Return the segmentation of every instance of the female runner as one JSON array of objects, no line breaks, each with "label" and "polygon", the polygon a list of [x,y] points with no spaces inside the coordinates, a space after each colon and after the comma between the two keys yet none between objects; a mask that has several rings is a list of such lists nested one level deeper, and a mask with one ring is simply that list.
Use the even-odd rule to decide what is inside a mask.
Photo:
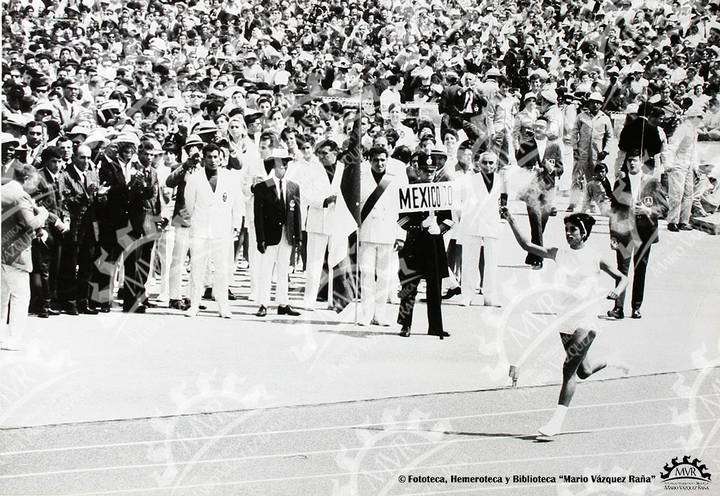
[{"label": "female runner", "polygon": [[582,213],[576,213],[565,217],[565,233],[568,247],[542,247],[530,243],[518,229],[512,216],[506,207],[501,207],[499,215],[507,220],[519,245],[528,252],[555,261],[559,267],[559,273],[563,278],[563,287],[568,294],[562,302],[558,314],[562,320],[560,336],[567,355],[563,365],[563,379],[556,410],[550,420],[537,431],[544,436],[554,436],[560,432],[567,411],[575,391],[577,377],[585,379],[607,366],[605,362],[590,363],[587,354],[596,335],[597,316],[592,305],[594,293],[599,285],[598,277],[601,270],[616,280],[615,289],[608,294],[607,299],[617,299],[627,283],[627,278],[612,266],[598,258],[597,254],[585,246],[595,221],[592,216]]}]

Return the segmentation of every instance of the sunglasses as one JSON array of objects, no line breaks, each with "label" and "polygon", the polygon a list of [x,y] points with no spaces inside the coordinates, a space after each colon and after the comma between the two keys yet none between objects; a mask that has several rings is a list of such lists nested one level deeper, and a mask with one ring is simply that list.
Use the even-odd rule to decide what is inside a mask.
[{"label": "sunglasses", "polygon": [[484,165],[493,165],[496,163],[493,161],[481,161],[481,164]]}]

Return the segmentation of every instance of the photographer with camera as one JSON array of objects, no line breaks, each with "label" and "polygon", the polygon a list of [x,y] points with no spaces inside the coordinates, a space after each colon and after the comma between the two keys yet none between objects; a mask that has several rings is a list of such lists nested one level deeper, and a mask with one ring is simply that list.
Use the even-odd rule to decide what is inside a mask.
[{"label": "photographer with camera", "polygon": [[192,134],[187,138],[184,148],[184,152],[188,157],[182,164],[178,164],[167,178],[165,185],[171,188],[175,188],[175,201],[171,224],[175,231],[173,250],[169,281],[169,307],[181,310],[187,310],[190,306],[190,299],[182,297],[182,276],[185,270],[185,262],[190,246],[190,217],[185,207],[184,192],[187,178],[197,171],[201,162],[201,150],[204,144],[200,136]]}]

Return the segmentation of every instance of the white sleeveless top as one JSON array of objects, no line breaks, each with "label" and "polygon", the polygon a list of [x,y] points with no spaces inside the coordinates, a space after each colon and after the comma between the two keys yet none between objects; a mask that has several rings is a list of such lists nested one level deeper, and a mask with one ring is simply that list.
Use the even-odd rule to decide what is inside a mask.
[{"label": "white sleeveless top", "polygon": [[555,261],[558,267],[555,277],[555,285],[562,295],[558,312],[557,327],[559,332],[569,334],[580,328],[597,330],[599,326],[596,307],[599,301],[605,298],[606,294],[602,287],[600,263],[601,259],[596,252],[587,248],[576,250],[566,247],[558,249]]}]

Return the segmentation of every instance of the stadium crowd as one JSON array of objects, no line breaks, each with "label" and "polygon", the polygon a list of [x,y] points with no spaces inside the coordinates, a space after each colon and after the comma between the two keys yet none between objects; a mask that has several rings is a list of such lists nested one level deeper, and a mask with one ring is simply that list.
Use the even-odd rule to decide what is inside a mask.
[{"label": "stadium crowd", "polygon": [[[698,161],[698,141],[720,139],[720,27],[717,1],[624,0],[586,1],[334,0],[120,1],[100,0],[3,0],[2,173],[3,180],[2,319],[16,328],[3,338],[20,333],[29,312],[43,318],[63,312],[73,315],[109,312],[119,283],[124,312],[143,312],[152,305],[145,288],[158,272],[161,301],[195,316],[203,296],[217,299],[221,315],[229,317],[227,285],[237,263],[251,272],[251,297],[260,304],[259,317],[268,305],[273,268],[276,264],[278,313],[298,315],[287,300],[287,267],[302,266],[307,274],[303,308],[312,310],[340,237],[348,237],[346,217],[361,223],[360,242],[373,247],[358,252],[364,298],[375,300],[361,321],[387,323],[382,306],[400,284],[396,251],[410,256],[403,236],[386,227],[365,230],[383,238],[363,237],[362,223],[375,218],[347,201],[345,180],[364,178],[347,171],[368,168],[374,181],[360,188],[358,203],[390,209],[371,194],[387,170],[400,187],[408,181],[455,181],[465,202],[440,223],[423,221],[419,229],[443,238],[445,297],[460,295],[470,305],[479,284],[485,304],[494,303],[492,242],[499,219],[496,206],[514,198],[526,201],[532,242],[542,245],[542,233],[560,194],[570,194],[570,210],[610,215],[619,268],[627,274],[631,257],[646,267],[650,245],[657,240],[657,217],[667,217],[669,231],[691,230],[691,216],[706,217],[719,209],[718,168]],[[302,220],[298,229],[282,229],[278,241],[266,239],[256,209],[265,207],[257,185],[274,182],[282,202]],[[633,178],[641,168],[662,186],[644,206]],[[654,235],[633,242],[639,210],[655,222]],[[526,263],[539,270],[543,263],[529,254]],[[190,253],[191,283],[183,287]],[[642,288],[632,304],[639,317]],[[622,308],[613,308],[612,317],[623,318]]]}]

